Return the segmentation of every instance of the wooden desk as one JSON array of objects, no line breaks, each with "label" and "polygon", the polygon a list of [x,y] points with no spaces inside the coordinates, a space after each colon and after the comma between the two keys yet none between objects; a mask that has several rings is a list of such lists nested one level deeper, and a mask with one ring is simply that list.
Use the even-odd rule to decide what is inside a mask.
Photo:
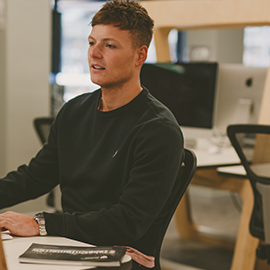
[{"label": "wooden desk", "polygon": [[[5,252],[8,270],[37,270],[35,269],[42,270],[76,270],[91,269],[96,267],[83,266],[79,266],[57,265],[51,265],[33,264],[19,263],[18,258],[32,243],[53,244],[65,245],[82,246],[92,246],[87,244],[77,241],[69,239],[62,237],[53,237],[49,236],[47,237],[15,237],[11,240],[4,240],[3,243],[4,250]],[[126,255],[125,256],[124,260],[129,261],[131,256]]]},{"label": "wooden desk", "polygon": [[218,153],[212,154],[207,151],[207,144],[205,144],[205,149],[199,144],[199,148],[193,149],[197,156],[198,160],[198,167],[190,184],[199,186],[208,187],[236,192],[240,194],[243,203],[238,232],[237,237],[235,242],[220,238],[200,232],[197,225],[193,221],[191,215],[191,209],[188,197],[188,193],[183,197],[175,213],[175,220],[177,229],[182,238],[206,242],[211,244],[230,248],[234,248],[234,254],[230,270],[254,270],[254,267],[256,259],[256,249],[260,240],[251,236],[249,229],[249,224],[253,206],[253,192],[249,180],[244,178],[222,175],[217,172],[217,167],[222,166],[228,166],[232,164],[239,164],[240,160],[232,147],[227,147],[223,149]]}]

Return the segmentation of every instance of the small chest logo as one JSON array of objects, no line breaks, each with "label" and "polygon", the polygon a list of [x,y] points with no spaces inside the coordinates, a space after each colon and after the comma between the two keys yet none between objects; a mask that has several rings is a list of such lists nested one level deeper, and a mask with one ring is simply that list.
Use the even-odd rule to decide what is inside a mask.
[{"label": "small chest logo", "polygon": [[115,151],[115,152],[112,157],[113,158],[116,156],[119,150]]}]

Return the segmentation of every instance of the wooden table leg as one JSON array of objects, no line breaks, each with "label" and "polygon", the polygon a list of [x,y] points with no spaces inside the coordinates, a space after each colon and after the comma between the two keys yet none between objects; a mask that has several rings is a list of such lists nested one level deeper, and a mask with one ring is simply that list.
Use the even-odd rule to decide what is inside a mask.
[{"label": "wooden table leg", "polygon": [[0,233],[0,270],[7,270],[6,259],[5,260],[5,255],[2,242],[1,235],[1,230]]},{"label": "wooden table leg", "polygon": [[188,192],[186,192],[182,198],[176,210],[175,216],[174,216],[176,224],[176,227],[181,238],[186,239],[192,239],[196,240],[198,236],[198,229],[196,225],[192,220],[191,213],[189,198]]}]

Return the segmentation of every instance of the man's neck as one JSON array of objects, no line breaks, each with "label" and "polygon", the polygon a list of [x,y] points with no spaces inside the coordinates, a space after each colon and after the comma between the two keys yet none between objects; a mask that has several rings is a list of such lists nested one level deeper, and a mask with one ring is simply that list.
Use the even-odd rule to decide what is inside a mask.
[{"label": "man's neck", "polygon": [[131,101],[142,91],[142,88],[139,83],[137,86],[132,89],[124,88],[113,89],[101,88],[102,92],[102,96],[99,105],[99,110],[104,111],[109,111],[114,110],[127,104]]}]

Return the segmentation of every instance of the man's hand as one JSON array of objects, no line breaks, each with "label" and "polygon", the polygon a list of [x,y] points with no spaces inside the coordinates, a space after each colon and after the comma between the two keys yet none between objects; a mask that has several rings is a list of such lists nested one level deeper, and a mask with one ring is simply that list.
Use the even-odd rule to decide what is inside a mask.
[{"label": "man's hand", "polygon": [[2,214],[0,214],[0,229],[4,228],[10,231],[12,234],[20,236],[35,236],[39,235],[39,227],[37,223],[33,218],[33,216],[30,216],[22,214],[9,211]]}]

